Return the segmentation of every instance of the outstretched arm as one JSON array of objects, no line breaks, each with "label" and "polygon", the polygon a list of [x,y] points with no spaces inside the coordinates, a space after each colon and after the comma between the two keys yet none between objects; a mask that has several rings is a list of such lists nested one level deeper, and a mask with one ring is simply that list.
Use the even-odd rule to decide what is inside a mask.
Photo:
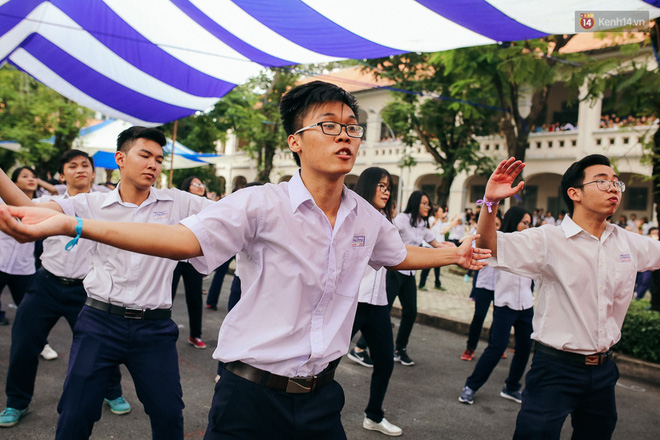
[{"label": "outstretched arm", "polygon": [[0,171],[0,197],[7,205],[22,206],[40,206],[49,208],[62,213],[61,207],[55,202],[48,202],[36,204],[20,189],[15,184],[5,173],[1,168]]},{"label": "outstretched arm", "polygon": [[[82,237],[130,251],[177,260],[183,260],[202,255],[201,247],[196,237],[189,229],[182,225],[164,225],[149,223],[125,223],[83,219]],[[51,236],[60,235],[75,236],[76,218],[58,213],[50,209],[35,207],[16,207],[0,205],[0,230],[10,235],[20,242],[33,241]]]},{"label": "outstretched arm", "polygon": [[467,269],[478,270],[487,265],[486,259],[491,256],[491,252],[487,249],[473,248],[472,243],[479,235],[465,236],[460,247],[444,247],[431,249],[427,248],[411,246],[406,246],[408,252],[406,257],[403,262],[396,266],[387,268],[394,270],[411,270],[438,267],[455,264]]},{"label": "outstretched arm", "polygon": [[496,206],[490,213],[488,204],[496,204],[506,198],[513,196],[523,188],[524,184],[522,181],[513,188],[512,185],[516,178],[525,167],[524,163],[512,157],[507,160],[502,161],[490,177],[486,186],[484,201],[479,218],[477,232],[481,237],[476,241],[477,246],[483,247],[491,250],[494,257],[497,257],[497,239],[495,221],[497,210]]}]

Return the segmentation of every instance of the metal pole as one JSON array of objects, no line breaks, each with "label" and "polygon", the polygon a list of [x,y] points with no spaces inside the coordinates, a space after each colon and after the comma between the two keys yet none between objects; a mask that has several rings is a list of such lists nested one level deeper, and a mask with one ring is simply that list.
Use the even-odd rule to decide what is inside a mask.
[{"label": "metal pole", "polygon": [[172,141],[171,162],[171,166],[169,174],[169,177],[168,188],[172,188],[173,173],[174,165],[175,147],[177,134],[178,120],[174,120],[173,136]]}]

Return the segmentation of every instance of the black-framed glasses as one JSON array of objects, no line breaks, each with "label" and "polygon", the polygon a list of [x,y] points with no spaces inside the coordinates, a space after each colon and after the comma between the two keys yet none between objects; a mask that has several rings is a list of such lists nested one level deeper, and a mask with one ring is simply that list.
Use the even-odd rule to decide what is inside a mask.
[{"label": "black-framed glasses", "polygon": [[620,181],[612,181],[603,179],[600,179],[584,183],[578,187],[582,187],[586,185],[595,183],[598,189],[602,191],[609,191],[612,185],[614,185],[615,189],[622,193],[624,192],[626,187],[624,182]]},{"label": "black-framed glasses", "polygon": [[202,188],[204,189],[206,188],[205,184],[196,182],[192,182],[194,183],[190,183],[192,184],[190,185],[198,188]]},{"label": "black-framed glasses", "polygon": [[345,128],[346,132],[349,137],[358,138],[362,138],[364,134],[364,127],[357,124],[339,124],[341,123],[326,121],[328,122],[319,122],[300,129],[294,133],[294,135],[302,132],[309,129],[319,126],[325,135],[336,136],[341,133],[342,128]]},{"label": "black-framed glasses", "polygon": [[391,188],[385,184],[379,183],[376,185],[380,192],[384,193],[391,193]]}]

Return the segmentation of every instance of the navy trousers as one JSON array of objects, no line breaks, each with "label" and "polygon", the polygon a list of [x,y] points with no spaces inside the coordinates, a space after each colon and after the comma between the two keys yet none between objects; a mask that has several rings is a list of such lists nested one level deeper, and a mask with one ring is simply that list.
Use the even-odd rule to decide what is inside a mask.
[{"label": "navy trousers", "polygon": [[[46,343],[48,335],[53,327],[61,317],[65,318],[73,330],[82,307],[87,296],[83,286],[64,286],[40,269],[35,275],[17,311],[12,330],[12,339],[6,387],[7,407],[18,409],[26,409],[33,397],[40,353]],[[112,400],[122,395],[120,370],[118,366],[112,371],[104,397]]]},{"label": "navy trousers", "polygon": [[251,382],[225,370],[216,385],[209,417],[209,423],[204,439],[209,440],[233,439],[238,440],[341,440],[346,438],[340,418],[340,413],[344,405],[344,394],[340,385],[335,381],[310,393],[302,394],[292,394],[270,388]]},{"label": "navy trousers", "polygon": [[231,262],[235,257],[232,257],[216,269],[214,275],[211,285],[208,292],[207,297],[206,304],[213,307],[217,307],[218,302],[222,287],[224,279],[228,271],[229,266]]},{"label": "navy trousers", "polygon": [[494,291],[482,288],[473,287],[470,295],[474,300],[475,309],[469,330],[467,345],[467,349],[475,351],[477,348],[483,326],[484,321],[494,297]]},{"label": "navy trousers", "polygon": [[618,369],[613,361],[597,366],[591,366],[570,364],[548,354],[536,351],[533,357],[531,368],[527,374],[521,409],[518,415],[514,440],[558,440],[566,417],[570,414],[573,429],[572,440],[611,439],[617,420],[617,414],[615,398],[615,386],[619,376]]},{"label": "navy trousers", "polygon": [[394,365],[392,354],[394,350],[390,316],[387,306],[378,306],[365,303],[358,303],[357,312],[352,331],[352,337],[360,330],[369,348],[369,352],[373,363],[373,370],[371,378],[370,393],[368,404],[365,410],[366,416],[373,421],[379,423],[385,415],[382,406]]},{"label": "navy trousers", "polygon": [[79,316],[75,327],[68,372],[61,398],[58,405],[59,417],[55,439],[64,440],[89,439],[95,422],[101,417],[103,395],[113,370],[118,365],[123,363],[131,374],[138,397],[150,419],[153,439],[172,439],[181,440],[183,436],[183,404],[176,347],[178,336],[178,326],[170,319],[148,320],[133,320],[84,306]]},{"label": "navy trousers", "polygon": [[[0,295],[6,286],[8,287],[15,305],[19,306],[29,285],[33,275],[14,275],[3,272],[0,271]],[[4,319],[6,313],[0,308],[0,319]]]},{"label": "navy trousers", "polygon": [[415,277],[401,274],[397,271],[388,271],[386,275],[386,287],[388,302],[388,307],[390,311],[395,300],[398,295],[401,306],[401,319],[399,329],[395,343],[396,349],[406,349],[412,329],[414,325],[417,313],[417,291]]},{"label": "navy trousers", "polygon": [[500,360],[508,345],[510,332],[513,326],[515,334],[515,352],[510,367],[508,376],[505,382],[508,390],[517,392],[521,387],[520,381],[524,373],[530,354],[532,343],[531,337],[532,331],[533,308],[517,311],[505,306],[501,307],[495,306],[493,314],[493,318],[488,345],[484,352],[479,359],[472,374],[466,381],[466,385],[476,392],[485,383]]},{"label": "navy trousers", "polygon": [[183,278],[186,302],[189,320],[190,333],[190,337],[195,338],[201,338],[202,332],[202,316],[203,308],[202,291],[203,275],[196,270],[190,263],[184,262],[179,262],[174,270],[172,282],[172,299],[174,300],[180,278]]}]

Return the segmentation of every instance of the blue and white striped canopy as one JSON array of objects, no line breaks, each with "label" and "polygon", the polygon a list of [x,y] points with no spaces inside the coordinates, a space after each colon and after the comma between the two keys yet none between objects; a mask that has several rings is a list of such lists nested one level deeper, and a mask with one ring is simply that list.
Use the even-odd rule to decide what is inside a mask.
[{"label": "blue and white striped canopy", "polygon": [[170,0],[0,0],[0,62],[9,62],[56,91],[80,104],[110,116],[141,125],[159,125],[211,107],[218,99],[264,67],[379,57],[409,52],[423,52],[542,37],[551,34],[570,34],[575,32],[575,11],[649,11],[652,19],[660,15],[660,0],[551,0]]}]

